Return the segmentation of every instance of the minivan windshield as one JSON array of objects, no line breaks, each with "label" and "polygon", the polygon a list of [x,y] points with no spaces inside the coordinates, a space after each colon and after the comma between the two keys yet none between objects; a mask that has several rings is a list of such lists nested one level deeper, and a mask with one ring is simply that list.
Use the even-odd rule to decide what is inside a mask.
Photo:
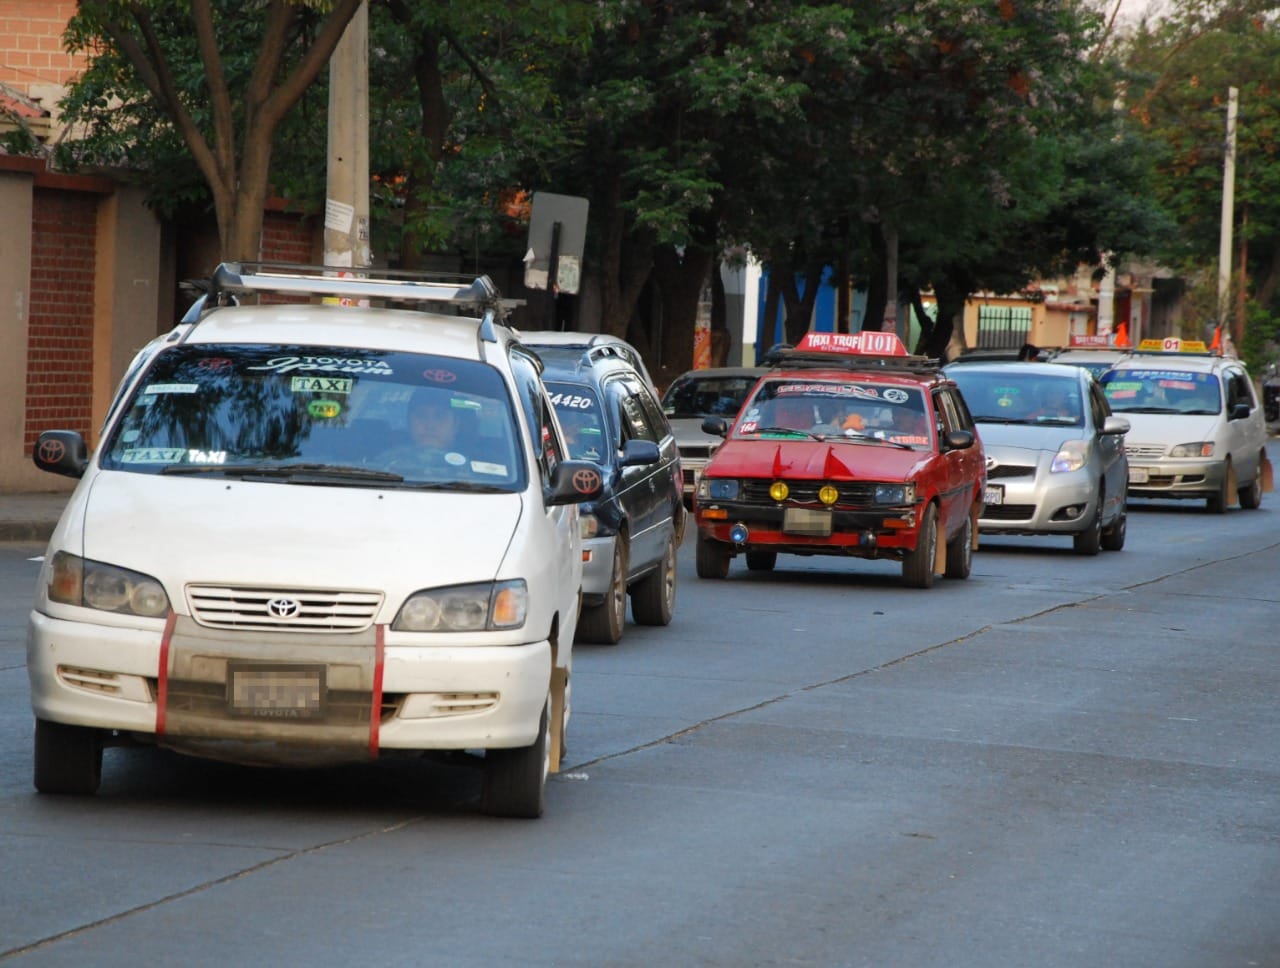
[{"label": "minivan windshield", "polygon": [[431,355],[364,349],[271,345],[182,344],[161,351],[140,378],[101,448],[103,468],[137,473],[231,476],[281,482],[357,486],[422,486],[471,491],[523,491],[527,474],[510,395],[499,371],[481,362]]},{"label": "minivan windshield", "polygon": [[1100,383],[1114,413],[1217,414],[1222,410],[1219,382],[1216,374],[1170,369],[1119,369],[1106,372]]}]

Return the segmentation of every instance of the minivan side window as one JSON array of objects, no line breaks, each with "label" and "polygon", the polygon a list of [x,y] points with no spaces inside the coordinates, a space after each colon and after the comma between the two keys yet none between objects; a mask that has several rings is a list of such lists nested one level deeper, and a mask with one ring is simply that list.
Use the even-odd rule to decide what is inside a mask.
[{"label": "minivan side window", "polygon": [[539,470],[544,484],[549,481],[551,472],[564,452],[554,421],[551,417],[552,406],[545,393],[540,376],[537,362],[525,352],[513,349],[511,353],[512,370],[518,387],[522,415],[525,421],[535,448]]}]

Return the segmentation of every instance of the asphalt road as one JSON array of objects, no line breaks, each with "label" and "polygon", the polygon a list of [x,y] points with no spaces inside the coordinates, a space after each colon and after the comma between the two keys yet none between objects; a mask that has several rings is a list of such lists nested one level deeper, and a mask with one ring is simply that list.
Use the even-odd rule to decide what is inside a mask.
[{"label": "asphalt road", "polygon": [[0,962],[22,965],[254,964],[493,965],[1221,966],[1280,965],[1280,611],[1280,495],[1268,494],[1260,511],[1213,516],[1186,504],[1134,506],[1125,551],[1080,559],[1065,539],[985,538],[969,582],[941,581],[932,591],[902,589],[895,564],[783,558],[775,574],[750,574],[737,561],[726,583],[695,578],[691,540],[682,551],[676,620],[666,630],[629,626],[620,646],[577,648],[566,770],[552,780],[541,821],[496,821],[478,814],[475,770],[417,761],[306,773],[241,769],[148,750],[108,750],[101,793],[91,800],[36,796],[30,786],[31,723],[22,648],[38,547],[0,544]]}]

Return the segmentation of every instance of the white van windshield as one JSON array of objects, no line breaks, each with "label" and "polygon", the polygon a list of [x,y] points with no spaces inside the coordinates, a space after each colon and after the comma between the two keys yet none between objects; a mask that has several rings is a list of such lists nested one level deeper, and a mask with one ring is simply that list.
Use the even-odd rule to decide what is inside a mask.
[{"label": "white van windshield", "polygon": [[467,490],[523,491],[526,471],[510,396],[499,371],[480,362],[421,354],[311,346],[186,344],[159,353],[142,376],[102,448],[103,468],[139,473],[216,474],[301,483],[454,487]]}]

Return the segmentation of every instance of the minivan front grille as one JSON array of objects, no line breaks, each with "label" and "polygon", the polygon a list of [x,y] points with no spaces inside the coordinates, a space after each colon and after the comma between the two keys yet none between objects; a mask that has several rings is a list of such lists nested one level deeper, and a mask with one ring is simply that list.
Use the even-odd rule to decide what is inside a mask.
[{"label": "minivan front grille", "polygon": [[287,632],[351,633],[366,629],[371,625],[382,603],[382,594],[377,592],[316,589],[290,589],[200,585],[188,587],[188,600],[192,616],[200,625],[211,628]]}]

